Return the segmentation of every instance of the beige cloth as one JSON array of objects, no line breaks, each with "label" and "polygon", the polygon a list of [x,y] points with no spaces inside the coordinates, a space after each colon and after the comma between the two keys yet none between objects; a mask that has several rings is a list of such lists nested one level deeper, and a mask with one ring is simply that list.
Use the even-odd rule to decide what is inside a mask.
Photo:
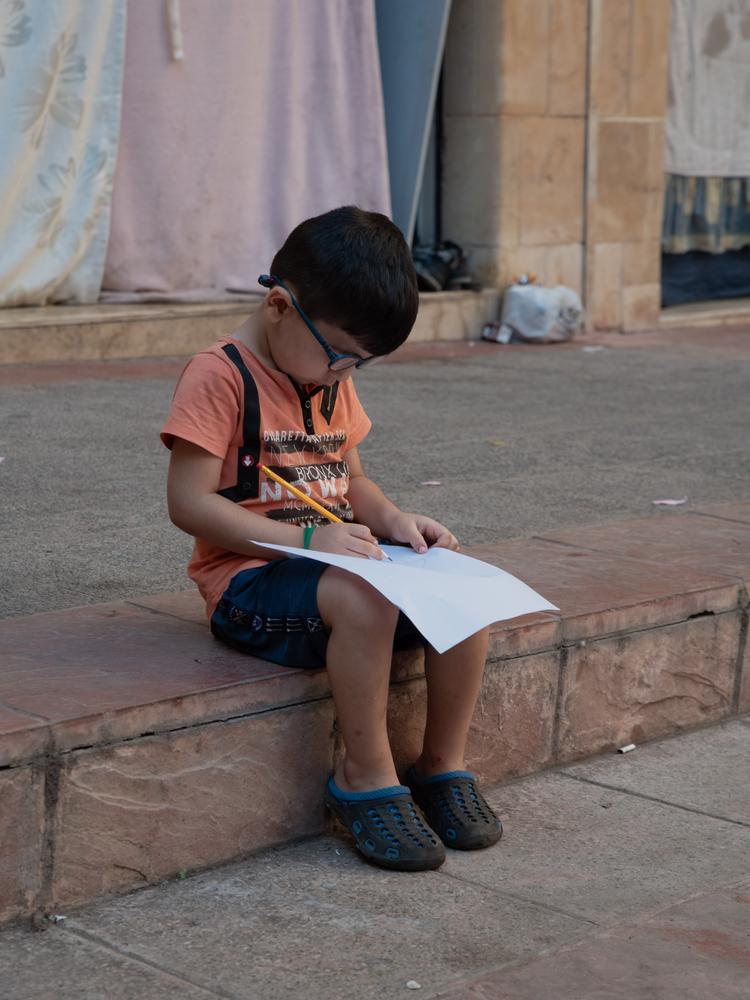
[{"label": "beige cloth", "polygon": [[63,0],[0,0],[0,257],[0,306],[43,305],[49,303],[92,303],[98,298],[107,245],[112,182],[116,163],[125,32],[125,0]]},{"label": "beige cloth", "polygon": [[669,95],[666,128],[666,169],[667,173],[691,176],[750,177],[750,0],[673,0],[669,61]]},{"label": "beige cloth", "polygon": [[390,203],[384,119],[373,0],[181,0],[178,8],[185,58],[175,61],[165,5],[151,0],[129,0],[120,155],[115,179],[111,231],[104,283],[121,300],[148,293],[179,299],[184,294],[211,299],[258,289],[256,281],[289,231],[302,219],[348,202],[389,213]]}]

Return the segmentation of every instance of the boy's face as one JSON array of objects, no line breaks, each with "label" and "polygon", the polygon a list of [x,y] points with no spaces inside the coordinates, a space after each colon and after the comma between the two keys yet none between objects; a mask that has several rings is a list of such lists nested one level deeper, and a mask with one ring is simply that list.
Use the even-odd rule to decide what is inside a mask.
[{"label": "boy's face", "polygon": [[282,288],[274,288],[268,294],[264,304],[269,351],[278,368],[302,384],[330,385],[350,378],[356,370],[354,361],[371,357],[349,333],[324,321],[315,321],[314,327],[332,352],[337,355],[351,355],[352,364],[347,367],[331,371],[329,357],[324,347],[320,344],[292,304],[289,295]]}]

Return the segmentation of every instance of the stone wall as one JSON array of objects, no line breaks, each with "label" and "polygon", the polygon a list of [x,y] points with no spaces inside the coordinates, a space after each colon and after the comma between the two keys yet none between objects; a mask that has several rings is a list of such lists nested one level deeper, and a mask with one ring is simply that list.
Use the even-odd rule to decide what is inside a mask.
[{"label": "stone wall", "polygon": [[660,243],[664,182],[664,129],[670,1],[666,0],[593,0],[591,7],[590,77],[588,122],[586,299],[591,321],[597,328],[639,329],[657,324],[660,308]]},{"label": "stone wall", "polygon": [[659,247],[663,189],[663,118],[665,109],[669,0],[453,0],[445,62],[444,233],[470,250],[473,270],[485,284],[503,286],[520,273],[533,271],[544,284],[565,283],[584,296],[592,326],[633,329],[655,324],[659,309],[660,256]]}]

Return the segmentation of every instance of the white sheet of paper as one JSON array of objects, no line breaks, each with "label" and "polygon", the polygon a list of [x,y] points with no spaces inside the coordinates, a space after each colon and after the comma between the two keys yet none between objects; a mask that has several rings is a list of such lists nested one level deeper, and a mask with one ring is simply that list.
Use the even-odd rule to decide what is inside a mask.
[{"label": "white sheet of paper", "polygon": [[363,578],[403,611],[438,653],[445,651],[489,624],[537,611],[555,611],[560,610],[520,580],[501,569],[463,554],[436,547],[421,555],[406,547],[385,545],[381,547],[393,560],[364,559],[260,542],[252,543],[285,553],[292,557],[306,557],[339,567]]}]

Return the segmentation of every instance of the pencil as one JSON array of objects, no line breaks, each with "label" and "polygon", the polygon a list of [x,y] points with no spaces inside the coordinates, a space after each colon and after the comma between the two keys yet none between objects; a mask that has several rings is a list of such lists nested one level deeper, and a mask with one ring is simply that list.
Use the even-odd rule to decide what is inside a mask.
[{"label": "pencil", "polygon": [[265,474],[283,487],[290,491],[293,495],[304,502],[318,512],[326,517],[330,521],[334,523],[344,523],[341,519],[316,501],[272,471],[267,466],[263,465],[259,467]]},{"label": "pencil", "polygon": [[[344,523],[341,519],[316,501],[264,465],[259,466],[266,475],[286,489],[299,499],[334,523]],[[387,553],[383,552],[383,557],[388,561],[393,561]]]}]

